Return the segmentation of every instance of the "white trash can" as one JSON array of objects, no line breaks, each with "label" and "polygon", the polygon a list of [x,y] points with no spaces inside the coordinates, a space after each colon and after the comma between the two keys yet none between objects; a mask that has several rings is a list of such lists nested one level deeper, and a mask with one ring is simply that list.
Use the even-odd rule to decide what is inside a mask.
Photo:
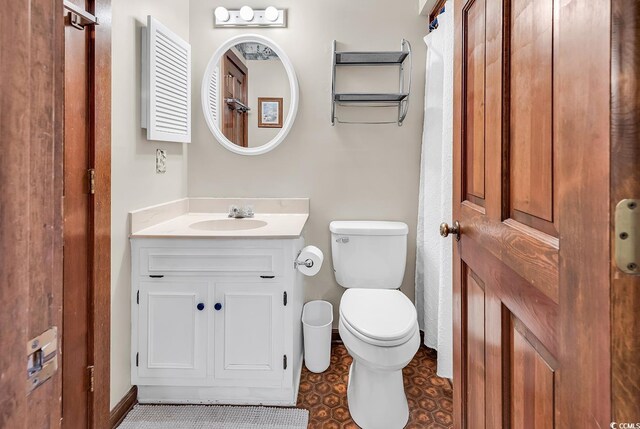
[{"label": "white trash can", "polygon": [[332,304],[326,301],[318,300],[308,302],[304,305],[302,317],[304,342],[304,357],[305,365],[308,370],[314,373],[322,373],[329,367],[330,361],[333,314],[333,309]]}]

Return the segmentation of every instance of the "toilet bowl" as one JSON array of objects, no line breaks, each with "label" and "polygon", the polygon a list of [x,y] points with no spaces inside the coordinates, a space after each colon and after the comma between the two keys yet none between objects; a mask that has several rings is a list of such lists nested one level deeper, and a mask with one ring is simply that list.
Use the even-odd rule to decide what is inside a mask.
[{"label": "toilet bowl", "polygon": [[354,360],[350,368],[347,396],[350,413],[354,421],[363,429],[388,429],[403,428],[408,421],[409,411],[404,388],[402,370],[412,359],[419,347],[420,338],[415,309],[413,305],[403,293],[397,290],[349,289],[343,296],[340,307],[339,331],[344,345]]},{"label": "toilet bowl", "polygon": [[407,225],[400,222],[372,221],[335,221],[330,224],[332,240],[332,257],[336,279],[341,286],[347,288],[340,302],[339,332],[342,340],[353,361],[350,368],[347,394],[348,406],[352,418],[362,429],[401,429],[408,422],[409,410],[404,388],[402,370],[412,359],[420,346],[420,336],[415,307],[411,301],[399,290],[405,271]]}]

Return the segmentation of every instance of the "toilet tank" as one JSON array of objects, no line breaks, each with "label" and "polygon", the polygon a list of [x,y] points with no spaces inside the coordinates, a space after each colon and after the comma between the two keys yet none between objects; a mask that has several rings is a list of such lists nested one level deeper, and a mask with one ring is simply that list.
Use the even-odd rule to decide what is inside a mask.
[{"label": "toilet tank", "polygon": [[333,266],[336,280],[344,288],[355,288],[394,289],[401,287],[404,274],[406,262],[408,225],[401,222],[377,221],[334,221],[330,223]]}]

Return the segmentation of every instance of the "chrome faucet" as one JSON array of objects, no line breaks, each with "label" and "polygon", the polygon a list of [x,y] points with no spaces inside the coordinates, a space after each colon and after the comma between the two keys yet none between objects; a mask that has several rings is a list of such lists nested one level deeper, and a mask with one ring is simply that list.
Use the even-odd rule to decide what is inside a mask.
[{"label": "chrome faucet", "polygon": [[242,218],[250,218],[254,217],[253,207],[249,205],[242,207],[240,207],[233,205],[229,209],[228,217],[231,218],[241,219]]}]

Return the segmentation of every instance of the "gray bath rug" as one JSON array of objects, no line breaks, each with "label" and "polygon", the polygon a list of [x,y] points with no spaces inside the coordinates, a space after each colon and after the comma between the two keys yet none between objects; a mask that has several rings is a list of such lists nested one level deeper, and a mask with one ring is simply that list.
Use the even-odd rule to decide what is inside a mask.
[{"label": "gray bath rug", "polygon": [[184,406],[162,405],[136,405],[117,429],[306,429],[308,424],[308,411],[303,409],[237,406]]}]

